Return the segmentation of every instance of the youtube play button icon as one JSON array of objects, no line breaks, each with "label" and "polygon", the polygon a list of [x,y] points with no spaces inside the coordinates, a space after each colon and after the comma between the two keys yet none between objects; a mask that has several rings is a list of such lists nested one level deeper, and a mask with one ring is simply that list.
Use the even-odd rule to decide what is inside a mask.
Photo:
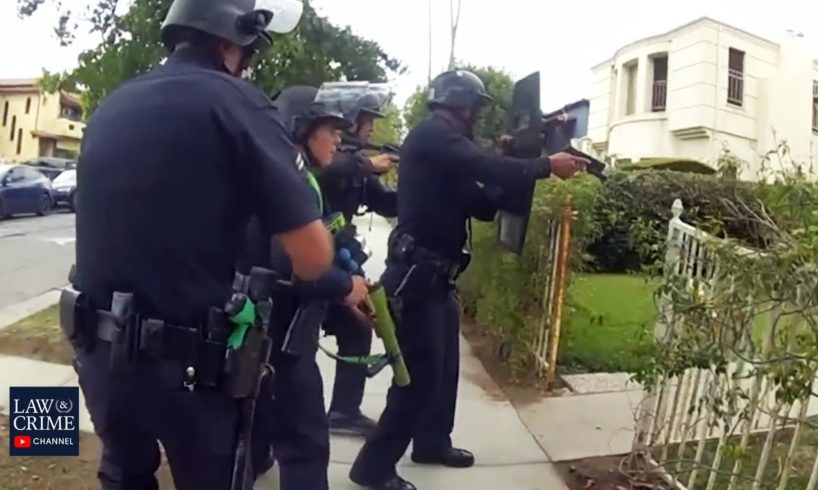
[{"label": "youtube play button icon", "polygon": [[30,436],[22,435],[14,436],[13,444],[15,448],[23,449],[30,448],[32,443]]}]

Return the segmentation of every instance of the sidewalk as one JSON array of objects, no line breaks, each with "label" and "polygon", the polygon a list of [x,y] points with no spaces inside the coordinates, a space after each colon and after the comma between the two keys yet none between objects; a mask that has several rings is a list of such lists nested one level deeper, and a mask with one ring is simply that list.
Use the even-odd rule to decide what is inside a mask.
[{"label": "sidewalk", "polygon": [[[520,490],[557,490],[565,488],[553,469],[546,455],[520,420],[517,413],[490,378],[464,341],[462,345],[460,385],[456,428],[453,437],[457,445],[468,448],[476,454],[477,464],[474,468],[462,470],[413,465],[406,457],[402,463],[401,473],[421,488],[430,489],[497,489]],[[0,357],[0,405],[4,414],[8,414],[8,386],[77,386],[77,379],[72,367],[35,361],[14,357]],[[348,481],[347,473],[362,443],[360,439],[333,437],[329,475],[332,489],[353,489],[357,487]],[[363,409],[369,416],[377,417],[383,408],[390,375],[386,370],[368,382]],[[324,376],[325,398],[329,399],[335,364],[327,357],[319,354],[319,363]],[[277,487],[274,471],[262,478],[256,488],[273,490]],[[93,432],[93,425],[85,409],[80,413],[80,430]],[[323,339],[327,346],[332,346],[331,339]]]}]

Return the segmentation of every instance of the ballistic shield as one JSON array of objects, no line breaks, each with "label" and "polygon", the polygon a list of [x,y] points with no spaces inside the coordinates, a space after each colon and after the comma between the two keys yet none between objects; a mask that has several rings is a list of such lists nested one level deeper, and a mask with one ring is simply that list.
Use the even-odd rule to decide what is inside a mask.
[{"label": "ballistic shield", "polygon": [[[585,126],[576,124],[566,113],[558,122],[558,131],[546,131],[546,123],[553,129],[553,119],[546,121],[540,108],[540,72],[536,72],[515,83],[512,101],[512,126],[510,134],[513,139],[507,153],[510,156],[522,158],[537,158],[544,152],[550,154],[565,152],[588,160],[587,171],[604,182],[606,178],[604,174],[605,164],[574,147],[574,142],[585,136]],[[498,242],[507,249],[519,255],[523,252],[536,182],[532,183],[519,191],[514,198],[514,205],[499,212],[498,227]]]},{"label": "ballistic shield", "polygon": [[[543,146],[542,129],[542,112],[540,108],[540,72],[536,72],[515,83],[512,100],[512,130],[510,134],[513,139],[508,151],[509,156],[521,158],[535,158],[541,155]],[[524,246],[531,209],[531,205],[536,182],[532,181],[529,185],[519,191],[518,199],[522,204],[516,212],[501,210],[498,215],[498,241],[504,247],[517,254],[521,254]]]}]

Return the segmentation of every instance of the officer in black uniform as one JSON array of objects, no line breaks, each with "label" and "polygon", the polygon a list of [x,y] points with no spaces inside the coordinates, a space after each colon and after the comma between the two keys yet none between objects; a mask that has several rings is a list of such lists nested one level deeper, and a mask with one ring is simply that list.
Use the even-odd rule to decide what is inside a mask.
[{"label": "officer in black uniform", "polygon": [[[267,469],[264,458],[272,441],[274,455],[280,466],[280,489],[285,490],[320,490],[328,488],[327,475],[329,460],[329,435],[324,403],[322,377],[316,361],[320,325],[325,319],[329,303],[353,317],[364,315],[357,307],[367,298],[367,284],[363,277],[353,275],[336,265],[315,281],[291,281],[292,265],[277,240],[262,232],[255,218],[247,229],[245,250],[237,267],[239,274],[247,274],[252,266],[261,266],[275,271],[283,285],[273,299],[279,307],[275,314],[280,336],[274,338],[271,360],[277,374],[273,387],[273,403],[263,403],[257,416],[258,430],[253,442],[257,474]],[[318,89],[307,86],[297,86],[284,89],[274,100],[299,150],[298,167],[304,181],[309,183],[313,190],[313,200],[327,218],[329,213],[318,184],[310,171],[330,164],[340,140],[340,132],[349,125],[338,105],[315,101]]]},{"label": "officer in black uniform", "polygon": [[470,217],[490,221],[506,200],[505,196],[551,174],[567,179],[579,170],[585,162],[567,154],[528,160],[499,156],[479,150],[472,141],[472,130],[481,107],[492,100],[478,76],[466,71],[449,71],[432,80],[429,93],[430,117],[409,133],[402,146],[399,179],[401,187],[398,197],[399,223],[390,236],[387,267],[382,280],[398,317],[397,334],[412,381],[407,387],[392,386],[387,397],[387,404],[373,435],[369,437],[350,471],[352,481],[372,489],[391,490],[410,490],[416,487],[397,476],[395,466],[412,440],[413,446],[412,460],[417,463],[459,467],[471,467],[475,460],[470,452],[452,447],[450,436],[454,423],[459,367],[459,314],[454,281],[468,264],[467,243]]},{"label": "officer in black uniform", "polygon": [[[352,103],[347,105],[344,115],[349,121],[353,122],[338,152],[330,165],[318,169],[316,174],[329,207],[334,211],[342,213],[349,224],[362,206],[384,217],[395,217],[397,213],[397,192],[383,184],[378,174],[390,171],[397,157],[384,154],[376,155],[370,158],[362,153],[362,146],[367,144],[373,132],[375,120],[384,117],[381,106],[385,100],[383,93],[368,89],[366,85],[340,83],[323,85],[322,90],[332,92],[342,103],[352,97]],[[377,423],[360,412],[366,381],[366,371],[362,366],[338,361],[336,368],[332,397],[328,415],[330,431],[336,434],[359,436],[368,436],[374,429]],[[345,308],[334,304],[330,309],[324,328],[327,334],[335,336],[338,347],[338,354],[342,356],[369,356],[372,343],[372,329],[367,325],[363,324]],[[359,95],[357,87],[364,89]],[[331,88],[337,84],[337,91]],[[361,268],[359,274],[364,275]]]},{"label": "officer in black uniform", "polygon": [[[310,190],[295,169],[295,148],[271,101],[261,91],[238,78],[253,54],[271,44],[271,32],[291,31],[301,14],[300,3],[286,2],[297,9],[257,9],[253,0],[175,0],[162,27],[162,38],[171,53],[164,64],[116,89],[88,121],[79,166],[75,288],[82,293],[81,313],[61,322],[77,348],[75,365],[88,408],[103,447],[98,475],[103,489],[156,489],[161,442],[170,465],[177,490],[226,489],[231,483],[239,404],[223,391],[218,368],[225,356],[224,346],[203,343],[212,333],[206,318],[229,300],[243,230],[251,213],[260,217],[262,233],[277,237],[291,259],[297,276],[310,280],[320,276],[333,263],[332,243]],[[124,312],[128,322],[102,322],[104,318],[118,317]],[[203,373],[211,373],[216,384],[205,386]]]}]

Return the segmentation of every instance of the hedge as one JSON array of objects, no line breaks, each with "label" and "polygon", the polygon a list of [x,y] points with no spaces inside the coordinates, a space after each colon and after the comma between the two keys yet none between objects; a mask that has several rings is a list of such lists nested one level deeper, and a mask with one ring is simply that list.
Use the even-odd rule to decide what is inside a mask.
[{"label": "hedge", "polygon": [[521,257],[502,251],[496,243],[496,225],[492,223],[476,223],[473,229],[472,246],[476,259],[462,278],[460,286],[465,311],[503,340],[513,369],[527,364],[528,350],[539,327],[543,279],[538,258],[549,219],[559,216],[566,196],[571,195],[575,213],[572,229],[572,272],[587,271],[610,272],[639,271],[657,260],[663,250],[673,201],[681,198],[685,209],[682,217],[687,222],[721,236],[729,236],[756,247],[764,247],[769,238],[759,226],[741,217],[745,212],[730,204],[738,197],[755,208],[752,185],[714,176],[668,171],[613,172],[603,185],[589,175],[569,181],[546,180],[538,184],[525,249]]}]

